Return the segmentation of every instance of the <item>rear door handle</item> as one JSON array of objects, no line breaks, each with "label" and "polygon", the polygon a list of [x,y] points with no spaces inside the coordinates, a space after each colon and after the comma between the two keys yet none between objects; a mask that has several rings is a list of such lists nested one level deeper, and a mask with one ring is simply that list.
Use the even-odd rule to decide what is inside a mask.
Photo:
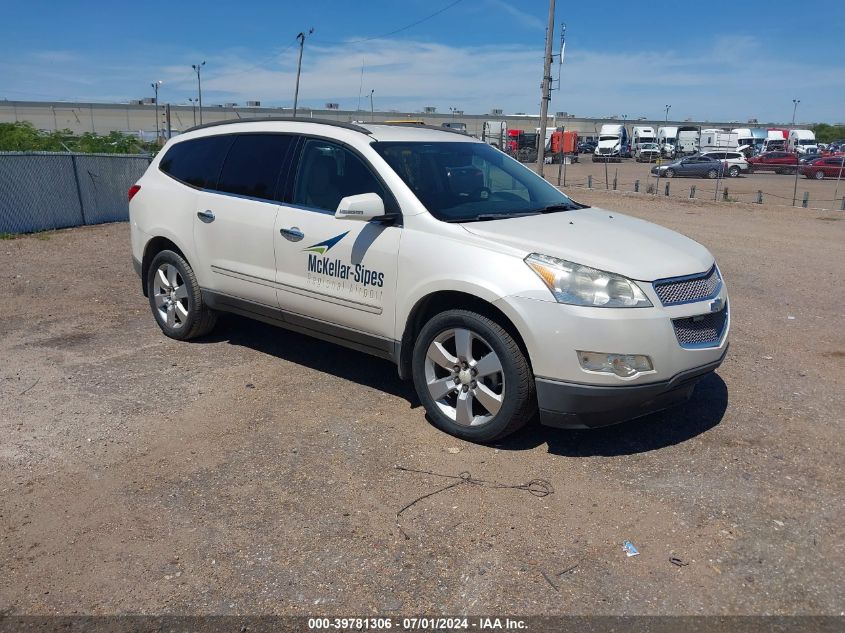
[{"label": "rear door handle", "polygon": [[287,239],[291,241],[298,241],[304,239],[304,233],[297,227],[292,227],[288,229],[284,228],[280,229],[280,234]]},{"label": "rear door handle", "polygon": [[200,220],[206,223],[210,223],[210,222],[214,221],[215,217],[214,213],[209,210],[198,212],[197,211],[197,215]]}]

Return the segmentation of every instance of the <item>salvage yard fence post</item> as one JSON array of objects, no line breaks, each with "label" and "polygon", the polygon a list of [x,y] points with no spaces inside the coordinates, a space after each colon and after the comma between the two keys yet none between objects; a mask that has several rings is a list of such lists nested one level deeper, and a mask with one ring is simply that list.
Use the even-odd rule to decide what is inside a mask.
[{"label": "salvage yard fence post", "polygon": [[809,196],[809,192],[804,192],[803,200],[802,203],[802,207],[804,208],[808,208]]},{"label": "salvage yard fence post", "polygon": [[757,198],[756,203],[761,204],[763,203],[763,194],[762,190],[758,190],[757,194]]},{"label": "salvage yard fence post", "polygon": [[842,198],[841,210],[845,211],[845,197]]},{"label": "salvage yard fence post", "polygon": [[695,197],[696,191],[696,186],[694,185],[693,184],[690,188],[689,198],[692,199],[696,198]]},{"label": "salvage yard fence post", "polygon": [[588,175],[587,186],[588,189],[592,189],[592,175]]},{"label": "salvage yard fence post", "polygon": [[127,190],[143,175],[152,158],[144,155],[66,153],[50,152],[0,152],[0,233],[24,233],[108,222],[128,220],[128,207]]},{"label": "salvage yard fence post", "polygon": [[667,198],[670,194],[670,182],[667,181],[665,184],[665,195]]},{"label": "salvage yard fence post", "polygon": [[729,191],[727,187],[726,186],[723,190],[723,199],[724,201],[728,201],[729,199]]},{"label": "salvage yard fence post", "polygon": [[[640,189],[640,183],[639,179],[636,179],[634,185],[634,192],[638,193]],[[845,205],[845,198],[843,198],[843,205]]]}]

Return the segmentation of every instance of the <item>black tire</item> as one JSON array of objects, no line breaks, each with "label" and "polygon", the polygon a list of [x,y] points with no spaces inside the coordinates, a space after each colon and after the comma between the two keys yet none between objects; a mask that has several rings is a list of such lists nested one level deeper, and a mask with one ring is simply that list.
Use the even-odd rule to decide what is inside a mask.
[{"label": "black tire", "polygon": [[777,174],[783,174],[784,172],[784,170],[782,169],[776,169],[773,171]]},{"label": "black tire", "polygon": [[[149,267],[146,281],[150,306],[157,323],[165,335],[176,340],[188,340],[205,335],[212,331],[217,321],[217,313],[204,304],[198,282],[192,268],[184,258],[176,252],[168,250],[163,250],[154,257]],[[186,291],[184,299],[187,306],[187,314],[179,324],[170,325],[158,306],[155,289],[156,279],[159,268],[165,265],[169,265],[176,269]]]},{"label": "black tire", "polygon": [[675,171],[672,169],[667,169],[664,174],[665,177],[668,178],[673,178],[675,175]]},{"label": "black tire", "polygon": [[[535,383],[529,362],[519,345],[507,331],[492,319],[472,311],[456,309],[437,314],[426,323],[417,337],[412,356],[412,373],[415,389],[433,424],[447,433],[469,441],[484,443],[500,439],[517,431],[533,418],[537,410]],[[437,338],[452,329],[468,330],[481,339],[475,343],[487,346],[497,355],[501,365],[501,377],[505,386],[501,407],[490,420],[476,426],[467,426],[458,423],[442,411],[429,390],[426,378],[426,361],[428,349]]]},{"label": "black tire", "polygon": [[715,169],[710,169],[707,173],[707,178],[712,179],[716,179],[718,175],[718,171]]},{"label": "black tire", "polygon": [[824,171],[819,170],[814,173],[814,178],[818,180],[823,180],[825,176],[825,175]]},{"label": "black tire", "polygon": [[728,172],[730,176],[735,178],[739,176],[741,171],[739,167],[737,166],[731,166]]}]

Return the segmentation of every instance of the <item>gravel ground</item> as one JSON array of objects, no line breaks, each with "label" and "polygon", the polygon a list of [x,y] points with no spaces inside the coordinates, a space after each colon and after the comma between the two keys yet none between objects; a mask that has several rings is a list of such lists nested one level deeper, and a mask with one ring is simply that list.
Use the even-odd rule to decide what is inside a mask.
[{"label": "gravel ground", "polygon": [[[431,613],[608,614],[837,614],[845,611],[842,442],[845,419],[845,292],[845,214],[668,200],[578,190],[575,198],[665,224],[706,244],[717,256],[732,293],[732,348],[722,369],[699,385],[691,402],[681,408],[604,430],[577,432],[530,427],[498,446],[476,446],[449,437],[431,427],[411,389],[389,363],[239,318],[226,318],[212,337],[195,343],[176,343],[159,334],[130,265],[126,224],[73,229],[0,242],[0,402],[0,612],[19,614],[408,614]],[[455,480],[395,469],[396,465],[511,484],[542,478],[554,485],[554,494],[538,498],[523,490],[462,484],[420,501],[396,517],[402,506]],[[627,559],[620,544],[629,538],[641,554]],[[673,555],[689,564],[679,568],[668,561]]]}]

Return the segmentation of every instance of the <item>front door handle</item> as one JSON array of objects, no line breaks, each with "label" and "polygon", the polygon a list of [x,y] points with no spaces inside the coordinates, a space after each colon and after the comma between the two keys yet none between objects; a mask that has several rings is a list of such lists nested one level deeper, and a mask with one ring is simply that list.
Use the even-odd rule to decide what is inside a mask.
[{"label": "front door handle", "polygon": [[209,210],[198,212],[197,211],[197,215],[200,220],[206,223],[210,223],[210,222],[214,221],[215,217],[214,213]]},{"label": "front door handle", "polygon": [[292,227],[288,229],[284,228],[280,229],[280,234],[284,237],[290,241],[301,241],[304,237],[304,233],[297,227]]}]

